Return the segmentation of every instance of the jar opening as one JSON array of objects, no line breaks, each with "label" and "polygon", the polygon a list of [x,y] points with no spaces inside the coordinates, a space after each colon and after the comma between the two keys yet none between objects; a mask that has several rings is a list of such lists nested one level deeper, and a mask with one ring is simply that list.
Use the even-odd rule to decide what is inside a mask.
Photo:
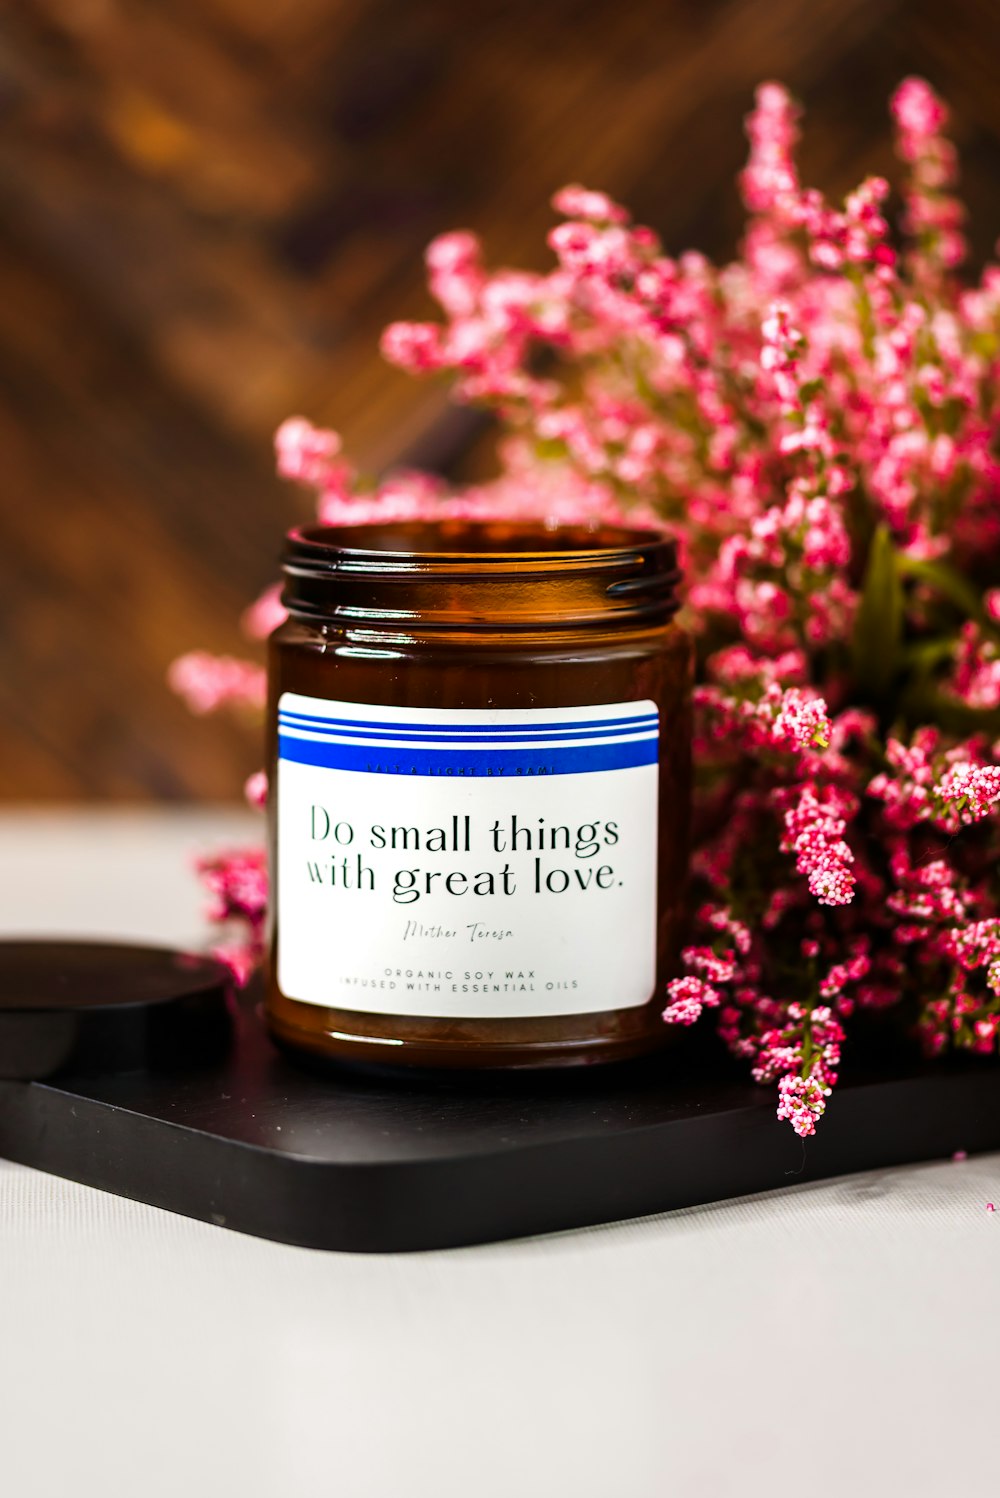
[{"label": "jar opening", "polygon": [[293,532],[291,538],[322,549],[344,554],[452,559],[461,557],[506,556],[549,558],[571,554],[592,557],[659,544],[674,545],[655,531],[608,526],[564,525],[547,526],[539,523],[498,520],[484,521],[442,520],[363,524],[351,527],[306,527]]},{"label": "jar opening", "polygon": [[283,563],[285,577],[284,602],[292,615],[367,626],[406,622],[428,628],[507,629],[571,628],[606,621],[608,614],[631,620],[668,619],[678,609],[676,543],[654,530],[578,525],[554,526],[502,519],[479,521],[441,519],[339,527],[319,526],[296,529],[288,535]]}]

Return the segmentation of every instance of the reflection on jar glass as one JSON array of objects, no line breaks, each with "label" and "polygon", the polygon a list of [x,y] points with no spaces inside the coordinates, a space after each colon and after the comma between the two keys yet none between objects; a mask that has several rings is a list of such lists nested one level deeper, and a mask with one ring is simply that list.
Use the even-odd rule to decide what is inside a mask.
[{"label": "reflection on jar glass", "polygon": [[652,532],[446,521],[293,531],[284,556],[286,619],[270,641],[272,939],[267,1018],[276,1040],[314,1055],[423,1066],[514,1067],[584,1064],[633,1056],[664,1041],[663,988],[676,962],[686,869],[690,799],[690,641],[675,621],[678,576],[674,543]]}]

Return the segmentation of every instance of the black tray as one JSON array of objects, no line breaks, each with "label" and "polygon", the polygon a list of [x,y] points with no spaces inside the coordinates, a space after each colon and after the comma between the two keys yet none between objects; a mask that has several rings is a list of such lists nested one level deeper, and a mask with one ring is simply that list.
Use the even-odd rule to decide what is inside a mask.
[{"label": "black tray", "polygon": [[0,1156],[201,1220],[270,1239],[317,1248],[372,1252],[426,1249],[484,1242],[618,1220],[875,1167],[1000,1147],[1000,1068],[988,1061],[915,1066],[892,1075],[859,1067],[839,1085],[816,1138],[803,1142],[775,1118],[774,1090],[754,1087],[709,1036],[684,1035],[679,1044],[648,1060],[576,1074],[526,1074],[496,1078],[381,1076],[345,1068],[323,1076],[301,1068],[272,1049],[250,1002],[238,1012],[233,1050],[225,1061],[197,1070],[0,1083]]}]

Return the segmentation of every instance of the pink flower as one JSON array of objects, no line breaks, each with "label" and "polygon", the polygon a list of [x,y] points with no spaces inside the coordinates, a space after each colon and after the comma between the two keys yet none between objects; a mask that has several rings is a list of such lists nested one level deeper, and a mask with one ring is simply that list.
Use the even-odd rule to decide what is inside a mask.
[{"label": "pink flower", "polygon": [[693,977],[685,977],[670,981],[666,987],[670,1001],[663,1013],[665,1022],[690,1025],[699,1018],[704,1008],[717,1006],[719,1002],[719,993],[703,980]]},{"label": "pink flower", "polygon": [[868,952],[860,948],[848,961],[832,964],[819,985],[819,996],[827,1000],[838,1000],[842,1002],[849,985],[857,983],[868,975],[872,966]]},{"label": "pink flower", "polygon": [[481,249],[477,237],[466,230],[440,236],[431,243],[426,253],[431,292],[447,313],[454,317],[468,317],[475,311],[479,303],[486,279],[481,262]]},{"label": "pink flower", "polygon": [[826,706],[822,699],[795,688],[788,688],[781,694],[780,709],[774,719],[771,738],[774,744],[803,749],[816,747],[825,748],[830,744],[831,728]]},{"label": "pink flower", "polygon": [[197,650],[180,657],[173,662],[168,672],[168,683],[175,692],[183,698],[191,711],[199,715],[209,713],[223,706],[258,709],[263,707],[266,696],[266,672],[253,663],[226,656],[215,656]]},{"label": "pink flower", "polygon": [[211,898],[208,914],[211,920],[219,922],[236,917],[258,924],[263,918],[267,900],[267,876],[266,859],[263,849],[255,847],[230,852],[199,860],[198,870]]},{"label": "pink flower", "polygon": [[748,751],[773,750],[788,754],[829,746],[832,730],[825,701],[806,689],[780,686],[781,676],[798,675],[800,658],[797,652],[787,652],[772,662],[754,657],[743,647],[736,647],[710,659],[709,670],[725,684],[696,687],[694,702],[701,710],[708,739]]},{"label": "pink flower", "polygon": [[920,78],[908,78],[898,89],[892,101],[892,110],[898,129],[898,151],[911,168],[911,177],[906,196],[907,209],[906,226],[918,244],[912,258],[917,279],[927,281],[961,263],[965,254],[965,243],[961,228],[963,213],[961,206],[946,190],[954,184],[957,174],[954,148],[942,133],[948,121],[947,109],[928,84]]},{"label": "pink flower", "polygon": [[282,423],[275,435],[278,472],[281,476],[307,484],[318,485],[323,482],[334,460],[341,451],[341,441],[337,433],[314,427],[305,418],[293,417]]},{"label": "pink flower", "polygon": [[[954,672],[948,687],[950,692],[969,707],[989,711],[1000,708],[1000,645],[993,637],[987,637],[977,625],[970,622],[963,627],[959,639]],[[991,601],[994,595],[989,594],[986,600],[987,612],[992,619],[995,605]],[[996,595],[1000,600],[1000,591]]]},{"label": "pink flower", "polygon": [[785,831],[781,841],[782,851],[795,853],[797,872],[807,876],[809,889],[822,905],[836,906],[849,904],[853,899],[855,883],[852,867],[854,856],[844,837],[847,821],[855,809],[854,798],[831,786],[820,789],[814,783],[806,783],[793,796],[783,791],[776,799],[784,808]]},{"label": "pink flower", "polygon": [[747,130],[751,143],[750,160],[740,179],[744,200],[751,212],[760,213],[790,208],[798,191],[798,181],[792,155],[798,136],[797,124],[798,112],[786,90],[778,84],[768,83],[760,86],[756,91],[754,112],[747,118]]},{"label": "pink flower", "polygon": [[414,373],[425,373],[439,368],[443,360],[439,329],[432,324],[397,322],[386,327],[381,340],[381,352],[387,361]]},{"label": "pink flower", "polygon": [[252,639],[265,639],[287,619],[287,611],[281,601],[281,584],[275,584],[270,587],[244,612],[241,622],[244,632]]},{"label": "pink flower", "polygon": [[251,775],[245,783],[244,790],[245,797],[249,804],[256,809],[263,809],[266,805],[268,794],[268,778],[265,772],[259,771]]},{"label": "pink flower", "polygon": [[568,219],[578,219],[607,224],[625,224],[628,220],[628,214],[621,206],[613,202],[606,194],[577,186],[567,186],[555,194],[552,201],[555,210]]},{"label": "pink flower", "polygon": [[905,945],[924,940],[933,927],[950,926],[955,922],[965,920],[967,912],[966,900],[952,866],[944,859],[925,860],[914,865],[906,848],[900,846],[892,856],[891,865],[893,877],[898,887],[887,899],[888,909],[904,921],[895,928],[895,939]]},{"label": "pink flower", "polygon": [[929,728],[916,732],[909,747],[894,738],[888,741],[886,755],[892,771],[873,776],[867,793],[885,804],[887,821],[896,828],[910,829],[925,821],[951,834],[993,815],[1000,803],[1000,766],[982,762],[975,741],[958,744],[946,751],[942,749],[939,732]]},{"label": "pink flower", "polygon": [[947,109],[924,79],[912,77],[907,79],[899,86],[891,101],[892,112],[901,131],[905,150],[912,151],[940,134],[947,122]]},{"label": "pink flower", "polygon": [[826,1110],[826,1100],[830,1095],[832,1089],[812,1077],[803,1078],[785,1074],[778,1081],[779,1100],[777,1118],[790,1122],[796,1134],[804,1138],[814,1135],[816,1122]]},{"label": "pink flower", "polygon": [[232,934],[213,947],[213,954],[226,964],[239,984],[244,984],[259,964],[264,952],[264,927],[268,897],[268,880],[266,858],[263,848],[250,848],[230,851],[198,862],[198,873],[209,895],[208,919]]},{"label": "pink flower", "polygon": [[936,798],[942,807],[938,817],[948,830],[956,830],[961,825],[969,825],[991,816],[1000,804],[1000,766],[958,762],[949,769],[935,788]]},{"label": "pink flower", "polygon": [[559,225],[549,233],[548,242],[566,269],[585,275],[621,275],[636,267],[633,237],[623,229],[615,226],[600,228],[584,221],[571,221]]},{"label": "pink flower", "polygon": [[249,941],[218,942],[211,947],[211,955],[224,965],[238,987],[245,987],[259,966],[261,954],[256,945]]}]

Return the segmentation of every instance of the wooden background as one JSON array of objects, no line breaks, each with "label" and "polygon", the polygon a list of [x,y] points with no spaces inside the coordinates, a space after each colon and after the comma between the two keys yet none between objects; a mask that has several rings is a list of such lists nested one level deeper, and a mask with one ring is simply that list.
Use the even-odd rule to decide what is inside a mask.
[{"label": "wooden background", "polygon": [[1000,234],[1000,5],[992,0],[333,0],[6,0],[0,59],[0,796],[17,799],[230,797],[259,757],[253,729],[220,719],[192,720],[163,684],[169,659],[190,647],[241,651],[237,614],[272,575],[281,534],[303,505],[271,476],[270,432],[293,411],[338,426],[363,464],[375,470],[406,454],[448,465],[456,437],[438,391],[385,368],[376,355],[379,328],[394,317],[428,314],[419,256],[428,237],[451,226],[481,230],[494,261],[542,266],[551,192],[567,179],[610,190],[663,232],[669,247],[731,253],[742,222],[733,180],[744,154],[741,125],[755,83],[768,76],[788,81],[809,108],[802,162],[807,178],[838,194],[889,162],[886,98],[905,72],[925,73],[952,101],[980,257]]}]

